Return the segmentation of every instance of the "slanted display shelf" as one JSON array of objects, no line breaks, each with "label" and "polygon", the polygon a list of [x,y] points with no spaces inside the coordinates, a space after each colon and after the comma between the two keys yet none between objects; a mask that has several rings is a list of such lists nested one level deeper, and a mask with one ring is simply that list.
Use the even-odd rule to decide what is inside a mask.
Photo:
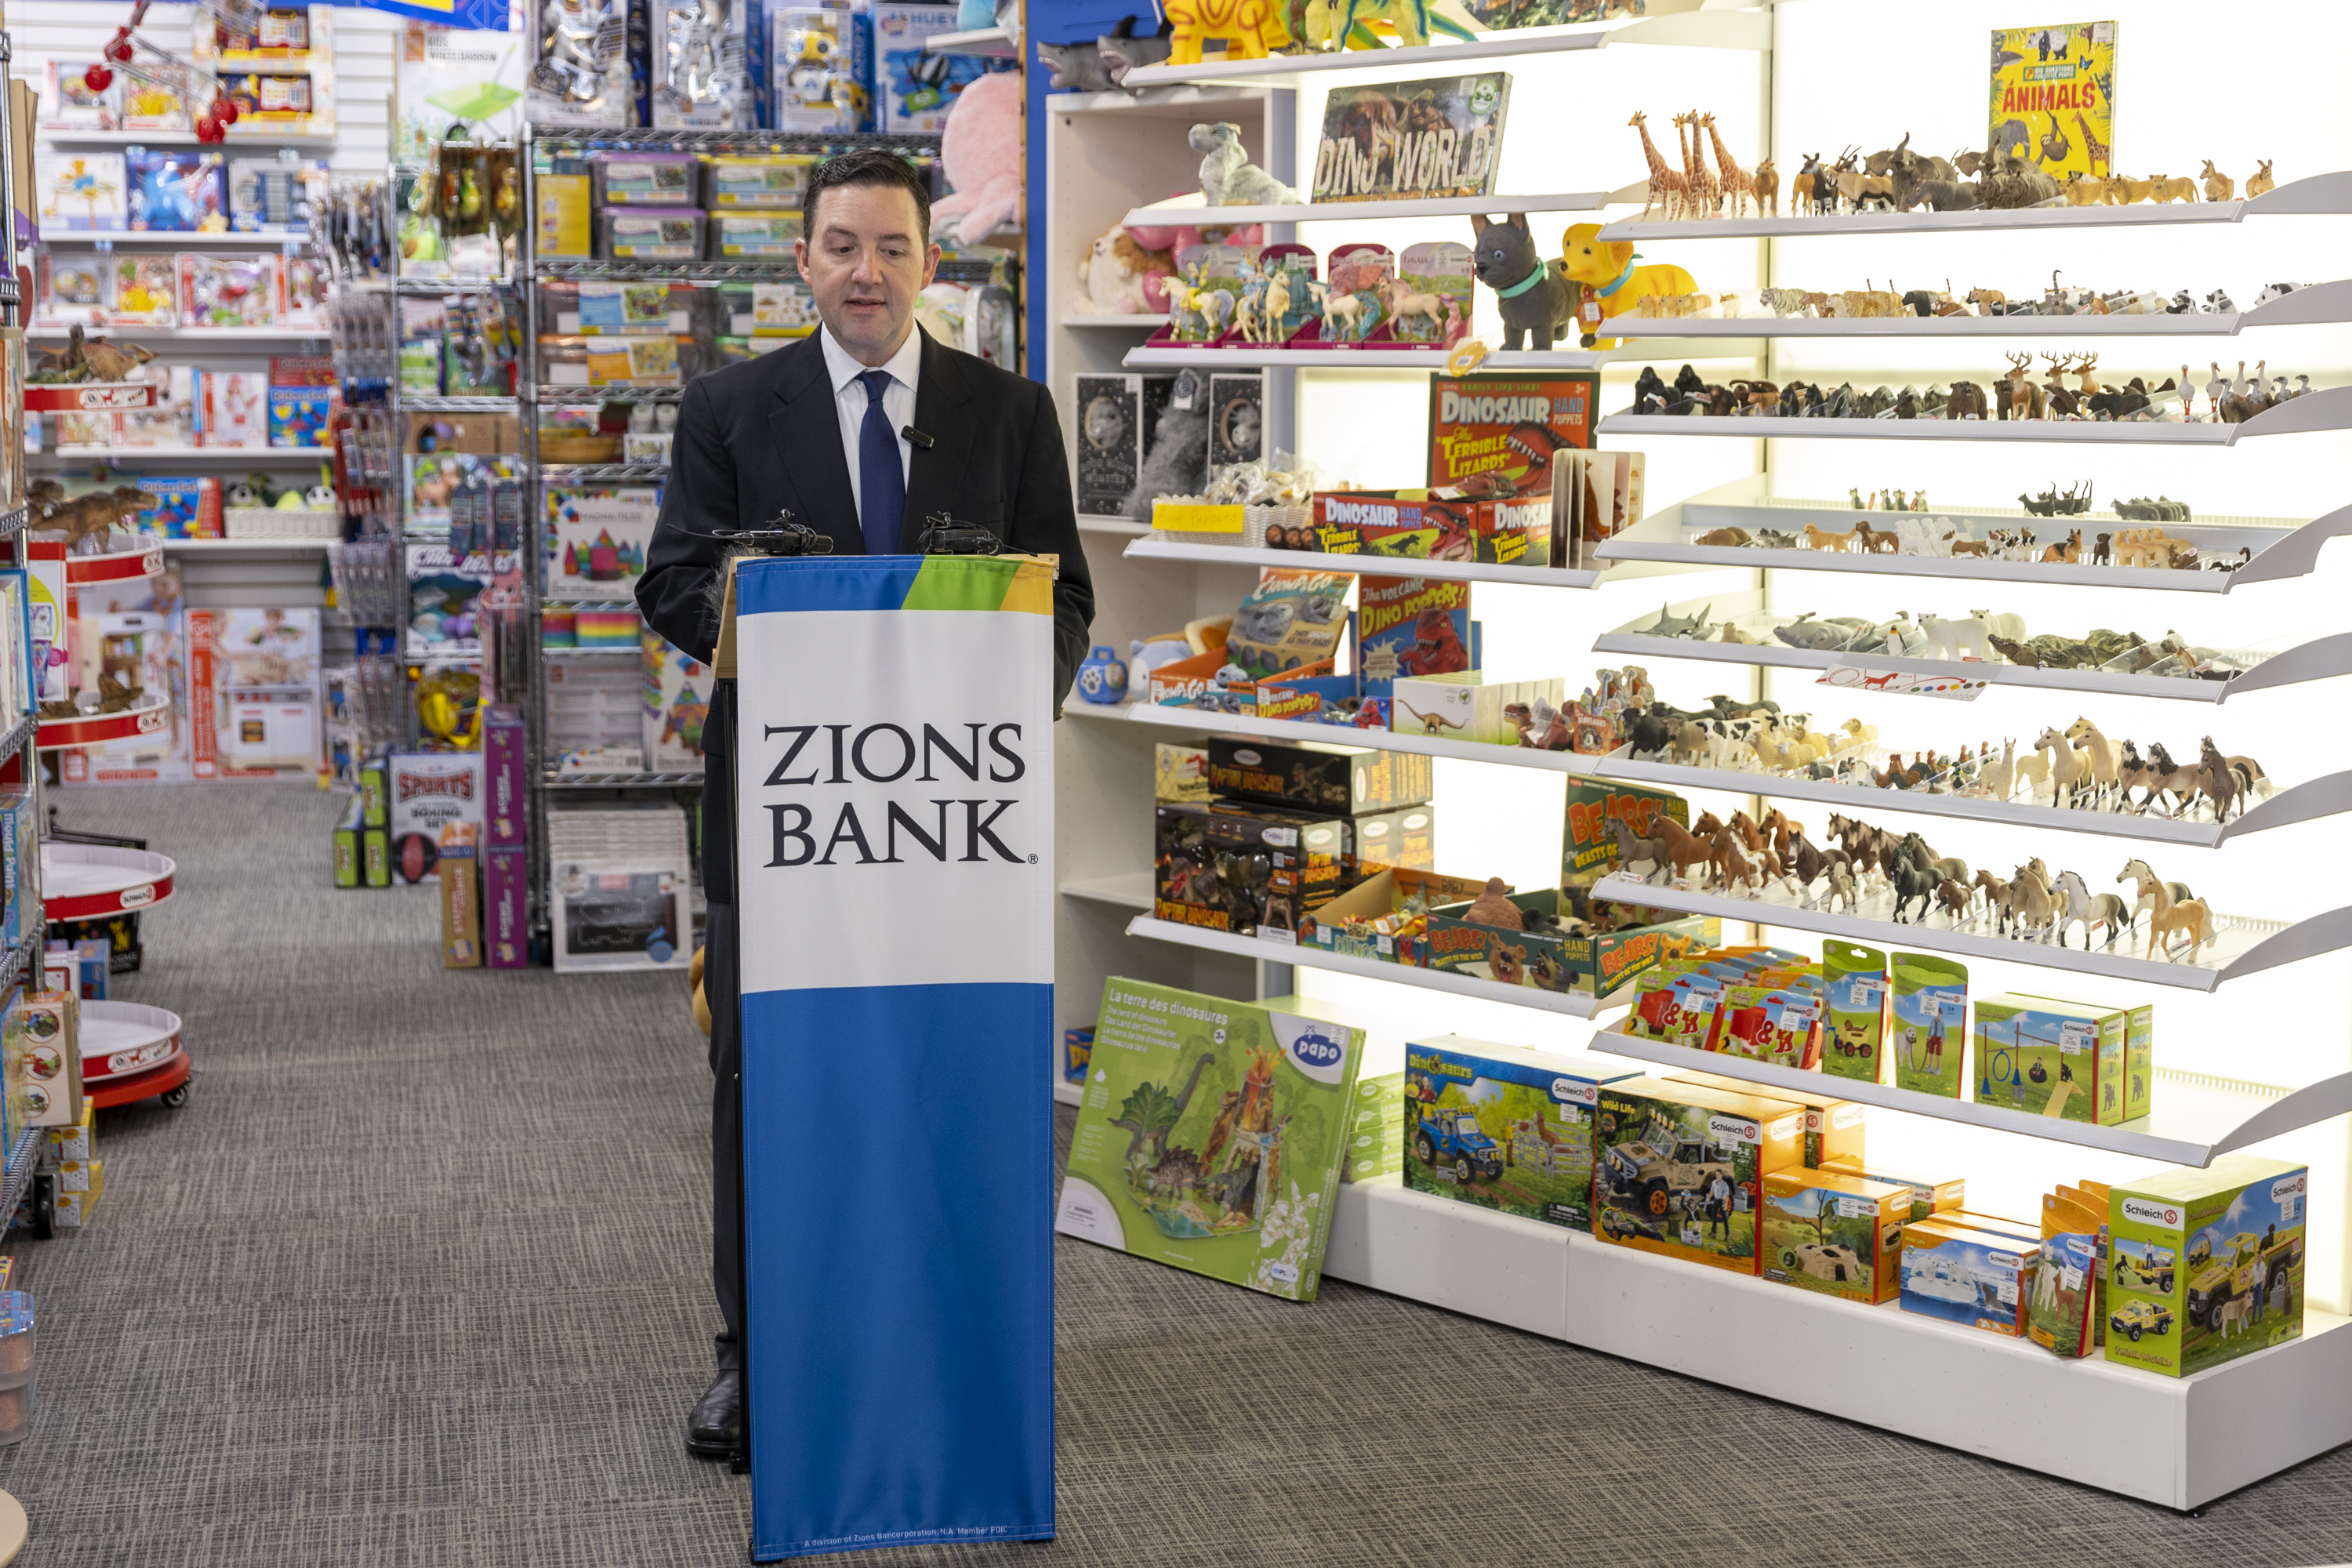
[{"label": "slanted display shelf", "polygon": [[2332,324],[2352,321],[2352,281],[2336,281],[2298,289],[2248,310],[2217,312],[1920,317],[1910,313],[1888,317],[1787,317],[1761,314],[1718,320],[1685,320],[1621,316],[1611,320],[1608,330],[1617,337],[1650,339],[1891,337],[1917,340],[2018,336],[2062,336],[2071,340],[2097,337],[2233,336],[2249,328],[2287,325]]},{"label": "slanted display shelf", "polygon": [[[2015,509],[1905,512],[1864,511],[1806,502],[1714,503],[1702,498],[1684,504],[1678,515],[1654,514],[1598,546],[1593,553],[1602,563],[1642,561],[1751,569],[1793,570],[2221,594],[2248,584],[2304,576],[2315,569],[2323,543],[2352,532],[2352,505],[2312,520],[2208,517],[2194,521],[2153,523],[2105,512],[2035,517]],[[1913,523],[1932,542],[1954,531],[1979,541],[1997,530],[2030,530],[2036,534],[2035,552],[2079,530],[2089,542],[2081,563],[1903,552],[1900,532]],[[2103,564],[2092,561],[2097,536],[2136,528],[2159,528],[2167,538],[2193,543],[2209,563],[2201,570]],[[1769,532],[1804,538],[1833,533],[1851,540],[1858,524],[1896,537],[1896,550],[1865,553],[1847,547],[1787,548],[1698,543],[1700,537],[1727,529],[1738,529],[1756,540]]]},{"label": "slanted display shelf", "polygon": [[1821,438],[2233,447],[2242,437],[2337,431],[2352,427],[2352,385],[2315,389],[2239,424],[2043,419],[1927,419],[1684,416],[1611,414],[1597,427],[1601,436],[1708,436],[1748,438]]},{"label": "slanted display shelf", "polygon": [[1218,931],[1142,915],[1129,921],[1127,934],[1265,962],[1293,964],[1518,1005],[1580,1019],[1629,1004],[1633,992],[1628,985],[1609,998],[1552,992],[1528,985],[1512,986],[1486,978],[1333,953],[1318,947]]},{"label": "slanted display shelf", "polygon": [[48,921],[98,920],[154,908],[167,901],[173,896],[176,867],[173,858],[158,853],[117,847],[45,841],[40,845],[40,869],[43,909]]},{"label": "slanted display shelf", "polygon": [[1502,212],[1539,214],[1597,211],[1609,205],[1638,197],[1643,187],[1634,186],[1620,191],[1591,191],[1525,195],[1268,205],[1226,205],[1211,209],[1195,193],[1130,210],[1120,222],[1130,226],[1195,223],[1212,215],[1223,225],[1273,224],[1338,221],[1362,223],[1431,217],[1460,217]]},{"label": "slanted display shelf", "polygon": [[[1129,369],[1403,369],[1444,373],[1447,355],[1442,349],[1233,347],[1160,345],[1131,349],[1122,363]],[[1571,348],[1493,352],[1481,360],[1478,370],[1489,373],[1584,370],[1618,363],[1668,357],[1689,361],[1761,358],[1766,349],[1761,336],[1667,338],[1593,350]]]},{"label": "slanted display shelf", "polygon": [[42,751],[71,749],[111,741],[163,732],[169,725],[171,704],[168,694],[147,691],[131,706],[121,710],[81,715],[68,719],[41,719],[36,748]]},{"label": "slanted display shelf", "polygon": [[[1165,707],[1138,701],[1120,710],[1130,721],[1194,731],[1251,735],[1272,739],[1315,741],[1466,761],[1490,762],[1568,774],[1590,774],[1597,772],[1600,758],[1584,754],[1470,742],[1349,726],[1262,719],[1255,716],[1224,713],[1203,708]],[[1065,716],[1084,711],[1076,702],[1065,706]]]},{"label": "slanted display shelf", "polygon": [[[1594,894],[1626,902],[1872,942],[1930,950],[2209,993],[2226,981],[2352,945],[2352,907],[2337,909],[2292,923],[2214,913],[2214,935],[2190,959],[2146,958],[2149,940],[2144,924],[2088,949],[1993,933],[1990,914],[1976,913],[1966,926],[1954,926],[1939,908],[1931,916],[1897,924],[1893,918],[1893,893],[1884,889],[1864,895],[1850,911],[1808,908],[1783,882],[1769,884],[1752,898],[1712,889],[1686,889],[1620,870],[1596,882]],[[2087,940],[2083,926],[2068,927],[2068,940]],[[2093,880],[2093,892],[2103,890],[2104,878]]]},{"label": "slanted display shelf", "polygon": [[1695,237],[1799,237],[2231,223],[2252,216],[2352,214],[2352,170],[2314,175],[2283,184],[2259,197],[2220,202],[2083,205],[2049,205],[2021,209],[1986,209],[1960,212],[1910,211],[1808,216],[1701,219],[1622,218],[1606,225],[1599,237],[1603,241]]},{"label": "slanted display shelf", "polygon": [[1749,1082],[1768,1096],[1776,1089],[1834,1096],[1855,1102],[2029,1137],[2200,1167],[2223,1154],[2352,1110],[2352,1073],[2340,1074],[2283,1094],[2268,1088],[2157,1069],[2150,1093],[2155,1108],[2147,1117],[2105,1126],[2025,1111],[1986,1100],[1959,1100],[1651,1039],[1627,1033],[1623,1019],[1595,1032],[1589,1048],[1663,1067],[1701,1071]]},{"label": "slanted display shelf", "polygon": [[[1601,636],[1593,645],[1596,652],[1838,672],[1826,684],[1865,689],[1883,673],[1964,678],[2000,685],[2218,703],[2235,694],[2352,673],[2352,634],[2335,634],[2278,650],[2204,650],[2238,667],[2227,679],[2127,673],[2094,668],[2058,668],[1969,658],[1960,660],[1793,647],[1774,637],[1774,627],[1794,624],[1799,617],[1764,611],[1761,591],[1747,590],[1675,605]],[[1727,624],[1741,635],[1761,638],[1756,643],[1724,642],[1706,637],[1658,635],[1662,625],[1678,625],[1694,616],[1703,617],[1706,631],[1717,636]]]}]

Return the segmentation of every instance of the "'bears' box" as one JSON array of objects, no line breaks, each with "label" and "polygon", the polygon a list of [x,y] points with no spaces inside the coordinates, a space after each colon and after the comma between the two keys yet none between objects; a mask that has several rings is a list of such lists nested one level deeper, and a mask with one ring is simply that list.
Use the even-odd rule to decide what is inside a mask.
[{"label": "'bears' box", "polygon": [[1216,735],[1208,738],[1208,788],[1212,795],[1249,798],[1301,810],[1354,816],[1426,803],[1433,796],[1433,760],[1428,757],[1314,741],[1291,742]]},{"label": "'bears' box", "polygon": [[1594,1121],[1601,1086],[1640,1076],[1582,1055],[1554,1054],[1444,1035],[1406,1047],[1403,1181],[1409,1188],[1519,1216],[1584,1230],[1591,1225]]},{"label": "'bears' box", "polygon": [[1752,1275],[1759,1271],[1758,1226],[1764,1176],[1801,1168],[1803,1110],[1797,1105],[1757,1096],[1726,1093],[1686,1083],[1639,1078],[1602,1086],[1598,1111],[1594,1181],[1595,1233],[1604,1241]]},{"label": "'bears' box", "polygon": [[1760,1221],[1763,1277],[1771,1280],[1865,1303],[1894,1300],[1899,1290],[1904,1226],[1908,1223],[1909,1190],[1832,1172],[1801,1170],[1769,1173],[1763,1179]]},{"label": "'bears' box", "polygon": [[2025,1336],[2026,1302],[2037,1243],[2004,1234],[1976,1229],[1958,1222],[1957,1215],[1914,1222],[1903,1228],[1898,1301],[1903,1310],[2018,1338]]},{"label": "'bears' box", "polygon": [[2109,1194],[2109,1287],[2105,1300],[2106,1360],[2176,1376],[2189,1375],[2242,1355],[2300,1337],[2304,1321],[2308,1169],[2244,1155],[2227,1155],[2204,1169],[2179,1169],[2112,1188]]},{"label": "'bears' box", "polygon": [[1209,803],[1163,803],[1155,807],[1155,916],[1161,919],[1213,930],[1292,940],[1306,916],[1332,900],[1344,889],[1348,828],[1345,819],[1220,800]]}]

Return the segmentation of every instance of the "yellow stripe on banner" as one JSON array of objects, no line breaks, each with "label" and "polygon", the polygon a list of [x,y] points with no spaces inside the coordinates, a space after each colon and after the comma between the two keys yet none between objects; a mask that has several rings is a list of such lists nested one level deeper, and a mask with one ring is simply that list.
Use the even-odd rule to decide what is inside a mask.
[{"label": "yellow stripe on banner", "polygon": [[1021,561],[1001,606],[1003,611],[1041,615],[1050,617],[1054,615],[1053,589],[1058,572],[1058,561],[1053,557],[1035,557]]}]

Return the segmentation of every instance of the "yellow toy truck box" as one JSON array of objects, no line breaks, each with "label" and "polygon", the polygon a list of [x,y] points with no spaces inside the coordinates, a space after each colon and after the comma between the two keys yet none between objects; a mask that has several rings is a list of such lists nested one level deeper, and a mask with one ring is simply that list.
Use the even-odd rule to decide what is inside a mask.
[{"label": "yellow toy truck box", "polygon": [[2109,1245],[2105,1353],[2107,1361],[2182,1377],[2302,1335],[2305,1298],[2307,1168],[2245,1155],[2227,1155],[2202,1170],[2182,1168],[2110,1189]]}]

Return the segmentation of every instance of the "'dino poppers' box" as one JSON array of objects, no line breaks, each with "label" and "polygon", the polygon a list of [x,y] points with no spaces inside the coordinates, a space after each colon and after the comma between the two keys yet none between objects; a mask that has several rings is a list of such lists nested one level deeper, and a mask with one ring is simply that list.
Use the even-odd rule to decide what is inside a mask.
[{"label": "'dino poppers' box", "polygon": [[1433,488],[1459,487],[1490,475],[1510,479],[1518,495],[1549,497],[1554,452],[1591,447],[1598,375],[1591,373],[1528,375],[1505,373],[1456,377],[1432,376],[1428,484]]}]

